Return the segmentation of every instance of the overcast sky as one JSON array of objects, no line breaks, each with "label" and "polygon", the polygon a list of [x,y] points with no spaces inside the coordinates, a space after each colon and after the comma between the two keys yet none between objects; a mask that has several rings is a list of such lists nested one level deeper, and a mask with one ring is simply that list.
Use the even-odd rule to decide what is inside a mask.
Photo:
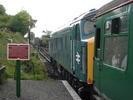
[{"label": "overcast sky", "polygon": [[48,30],[54,31],[56,29],[60,27],[74,18],[83,13],[90,10],[91,9],[95,8],[97,9],[103,5],[107,3],[112,0],[0,0],[0,4],[4,5],[5,9],[6,7],[6,12],[9,14],[14,15],[20,11],[23,10],[29,11],[28,12],[33,18],[34,19],[38,20],[36,24],[36,28],[33,29],[34,32],[36,36],[41,36],[43,34],[42,31],[47,29]]}]

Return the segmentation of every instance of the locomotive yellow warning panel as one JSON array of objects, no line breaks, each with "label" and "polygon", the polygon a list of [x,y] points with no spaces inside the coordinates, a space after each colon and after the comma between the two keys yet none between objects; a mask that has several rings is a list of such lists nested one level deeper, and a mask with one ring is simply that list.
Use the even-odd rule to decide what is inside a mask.
[{"label": "locomotive yellow warning panel", "polygon": [[94,37],[93,37],[88,40],[87,49],[87,83],[89,84],[93,84],[93,64],[94,50]]}]

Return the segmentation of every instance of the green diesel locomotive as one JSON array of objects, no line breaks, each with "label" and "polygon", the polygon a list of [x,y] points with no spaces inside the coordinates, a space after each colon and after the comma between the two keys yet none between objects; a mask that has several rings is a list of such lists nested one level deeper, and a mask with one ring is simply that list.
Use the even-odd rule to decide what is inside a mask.
[{"label": "green diesel locomotive", "polygon": [[[94,46],[94,37],[95,27],[94,29],[95,20],[94,16],[96,15],[96,10],[92,9],[88,14],[88,12],[83,14],[76,18],[69,24],[65,27],[53,33],[49,41],[49,55],[50,53],[52,63],[55,63],[53,64],[59,66],[57,67],[60,74],[63,78],[69,80],[70,84],[71,82],[75,88],[78,89],[86,87],[89,84],[93,84],[93,51],[95,50],[92,50]],[[88,64],[88,60],[89,62],[91,64]],[[89,50],[89,46],[91,47]]]}]

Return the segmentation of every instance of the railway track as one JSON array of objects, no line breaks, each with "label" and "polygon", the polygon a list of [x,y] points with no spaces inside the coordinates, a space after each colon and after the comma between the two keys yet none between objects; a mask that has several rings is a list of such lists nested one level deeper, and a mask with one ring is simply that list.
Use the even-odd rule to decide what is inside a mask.
[{"label": "railway track", "polygon": [[47,50],[45,48],[41,47],[39,49],[39,54],[46,60],[50,63],[51,62],[50,57]]},{"label": "railway track", "polygon": [[40,55],[41,55],[43,61],[45,58],[46,62],[45,63],[47,71],[49,77],[53,79],[60,80],[60,77],[58,76],[60,76],[57,70],[58,69],[54,69],[57,68],[53,66],[55,65],[51,64],[52,62],[50,56],[49,57],[48,50],[46,48],[40,47],[39,50],[38,50]]}]

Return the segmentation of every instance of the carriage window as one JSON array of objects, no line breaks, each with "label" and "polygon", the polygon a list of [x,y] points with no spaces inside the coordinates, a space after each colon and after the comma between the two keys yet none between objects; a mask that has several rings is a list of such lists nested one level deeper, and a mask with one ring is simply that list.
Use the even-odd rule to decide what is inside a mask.
[{"label": "carriage window", "polygon": [[117,68],[124,70],[125,70],[127,66],[127,61],[128,51],[127,47],[128,49],[128,38],[127,36],[123,36],[121,37],[105,37],[105,43],[104,47],[105,45],[104,54],[104,63],[108,65],[110,65]]},{"label": "carriage window", "polygon": [[123,16],[118,17],[111,20],[106,21],[105,28],[105,34],[118,34],[122,32],[127,32],[128,30],[128,16],[127,15],[123,15]]},{"label": "carriage window", "polygon": [[121,16],[120,19],[120,32],[127,32],[128,30],[128,19],[127,15],[123,15],[125,16]]}]

